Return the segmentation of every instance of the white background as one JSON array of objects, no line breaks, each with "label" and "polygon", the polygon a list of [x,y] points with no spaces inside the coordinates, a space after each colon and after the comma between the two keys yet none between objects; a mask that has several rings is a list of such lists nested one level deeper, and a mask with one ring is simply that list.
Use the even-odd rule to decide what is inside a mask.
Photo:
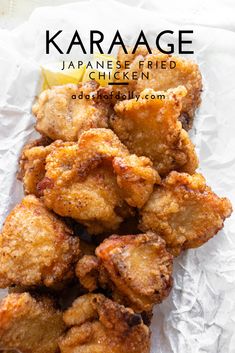
[{"label": "white background", "polygon": [[[235,9],[234,0],[170,0],[166,1],[154,0],[119,0],[119,2],[130,6],[144,8],[150,10],[160,11],[165,18],[170,19],[175,22],[182,23],[182,21],[187,23],[200,24],[228,29],[231,30],[235,30]],[[13,28],[27,19],[34,9],[40,6],[56,6],[68,3],[70,2],[68,0],[0,0],[0,26],[3,28]],[[106,0],[107,6],[109,6],[109,0]],[[82,1],[70,1],[75,3]]]}]

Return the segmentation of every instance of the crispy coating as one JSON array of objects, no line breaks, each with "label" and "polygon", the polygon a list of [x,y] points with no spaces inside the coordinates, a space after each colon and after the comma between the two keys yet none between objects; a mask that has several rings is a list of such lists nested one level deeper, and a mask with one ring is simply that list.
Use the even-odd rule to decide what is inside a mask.
[{"label": "crispy coating", "polygon": [[140,229],[143,231],[149,230],[156,231],[159,235],[165,239],[168,248],[174,255],[178,255],[182,250],[186,249],[199,247],[211,238],[222,228],[225,218],[229,217],[232,211],[232,207],[230,201],[226,198],[219,198],[206,184],[204,177],[200,174],[189,175],[185,173],[172,172],[163,182],[161,186],[156,187],[148,202],[141,211]]},{"label": "crispy coating", "polygon": [[98,287],[98,280],[100,269],[100,263],[98,259],[98,258],[93,255],[84,255],[78,262],[76,266],[76,274],[79,279],[80,282],[84,288],[91,292],[97,289]]},{"label": "crispy coating", "polygon": [[[193,145],[178,119],[181,110],[182,98],[186,93],[185,88],[181,86],[175,89],[171,89],[166,92],[156,92],[151,89],[146,89],[142,92],[138,101],[134,99],[118,102],[114,107],[116,114],[112,116],[111,123],[112,128],[124,145],[126,145],[130,152],[139,156],[143,155],[151,159],[156,169],[161,176],[167,175],[170,171],[175,170],[185,172],[192,174],[197,167],[198,163],[197,157]],[[165,95],[164,100],[156,97],[160,95]],[[152,94],[156,98],[148,99]]]},{"label": "crispy coating", "polygon": [[59,344],[61,353],[138,353],[150,353],[150,335],[148,327],[144,325],[140,316],[136,314],[130,309],[120,305],[106,298],[100,294],[89,294],[79,298],[74,302],[72,307],[65,312],[64,317],[64,321],[68,326],[72,326],[64,337],[61,338]]},{"label": "crispy coating", "polygon": [[80,244],[81,256],[86,255],[93,255],[95,254],[95,250],[96,246],[94,243],[88,242],[84,240],[80,239]]},{"label": "crispy coating", "polygon": [[[160,182],[160,177],[153,167],[149,158],[130,155],[127,149],[110,129],[91,129],[82,134],[78,143],[57,141],[47,147],[36,147],[28,151],[29,163],[24,162],[24,174],[23,178],[25,190],[29,189],[42,196],[47,207],[59,215],[73,218],[88,227],[89,233],[94,234],[117,229],[122,220],[132,214],[132,207],[141,208],[147,201],[153,190],[153,185]],[[35,177],[31,166],[38,160],[45,172],[43,177],[41,173],[39,178]],[[36,160],[33,159],[36,154]]]},{"label": "crispy coating", "polygon": [[114,292],[120,297],[122,302],[131,307],[136,311],[142,312],[151,310],[154,304],[159,303],[168,296],[172,286],[172,272],[173,258],[171,254],[167,252],[164,240],[154,233],[150,232],[143,234],[121,236],[112,236],[105,240],[96,250],[96,254],[102,265],[106,270],[114,288]]},{"label": "crispy coating", "polygon": [[23,149],[20,157],[19,166],[18,179],[23,182],[24,190],[25,194],[33,194],[39,197],[40,195],[37,189],[37,184],[43,179],[45,175],[45,171],[46,157],[50,152],[55,145],[56,147],[56,142],[51,144],[47,138],[43,138],[38,140],[33,141],[25,145]]},{"label": "crispy coating", "polygon": [[[171,88],[175,88],[181,85],[186,87],[187,93],[183,98],[181,112],[179,118],[183,124],[183,127],[187,130],[192,127],[193,119],[196,108],[201,104],[202,78],[198,65],[193,60],[189,60],[184,58],[161,53],[154,49],[150,55],[145,49],[141,48],[137,50],[135,54],[131,54],[132,48],[128,48],[128,54],[125,54],[121,48],[119,52],[117,58],[121,63],[123,70],[129,74],[134,71],[138,73],[138,79],[130,81],[128,86],[123,86],[120,93],[127,94],[130,89],[135,94],[139,94],[146,88],[151,88],[157,91],[165,91]],[[130,69],[124,69],[124,61],[130,61]],[[149,79],[140,76],[142,72],[149,75]],[[114,85],[113,90],[119,90],[121,89]],[[171,62],[175,63],[175,68],[171,68]],[[162,69],[160,63],[164,62],[164,66]],[[157,69],[156,67],[155,62],[159,63]],[[140,66],[140,61],[144,64]]]},{"label": "crispy coating", "polygon": [[90,234],[97,234],[109,229],[115,229],[122,221],[126,217],[130,214],[131,210],[121,196],[119,190],[114,173],[112,168],[104,166],[102,162],[102,157],[98,155],[97,159],[91,155],[90,160],[87,148],[81,149],[77,143],[70,146],[64,146],[63,144],[49,155],[46,161],[46,171],[45,178],[37,186],[43,196],[43,199],[47,207],[54,210],[59,215],[73,218],[86,226]]},{"label": "crispy coating", "polygon": [[[86,99],[85,96],[88,97],[97,94],[99,86],[94,80],[89,82],[77,85],[73,84],[68,84],[60,86],[56,86],[42,92],[32,109],[33,113],[36,117],[36,130],[42,134],[47,136],[54,140],[60,139],[66,141],[77,141],[81,133],[91,128],[104,128],[108,127],[108,116],[109,106],[101,100],[97,100],[93,98]],[[83,99],[78,99],[77,97],[81,96],[83,93]],[[76,95],[76,100],[71,97]]]},{"label": "crispy coating", "polygon": [[10,294],[0,302],[0,348],[7,349],[17,349],[22,353],[58,353],[58,339],[65,330],[65,325],[62,318],[62,313],[54,308],[52,301],[47,298],[34,299],[29,293],[22,293],[18,294]]},{"label": "crispy coating", "polygon": [[143,157],[137,157],[135,154],[123,157],[118,157],[114,158],[113,163],[114,172],[116,173],[117,177],[117,183],[120,188],[122,196],[130,206],[141,208],[145,203],[147,201],[153,190],[153,183],[160,183],[160,178],[158,174],[154,171],[150,162],[149,158]]},{"label": "crispy coating", "polygon": [[120,235],[133,234],[137,234],[139,233],[138,224],[138,220],[139,218],[137,213],[134,217],[130,217],[122,223],[120,227],[115,232],[115,234]]},{"label": "crispy coating", "polygon": [[75,144],[72,142],[63,142],[60,140],[54,141],[53,143],[44,146],[43,144],[37,143],[37,140],[25,145],[23,149],[20,157],[19,166],[18,179],[22,181],[24,189],[25,194],[33,194],[38,197],[42,197],[42,193],[41,189],[45,188],[46,184],[50,186],[50,180],[45,180],[46,166],[46,157],[54,150],[62,146],[65,147],[73,146]]},{"label": "crispy coating", "polygon": [[131,307],[136,312],[151,311],[154,304],[159,303],[168,296],[172,286],[172,256],[166,249],[164,240],[154,233],[149,232],[145,234],[118,236],[112,236],[106,239],[100,244],[96,250],[97,259],[93,256],[84,256],[78,263],[76,267],[76,274],[86,289],[91,291],[97,288],[98,284],[112,292],[113,298],[120,303]]},{"label": "crispy coating", "polygon": [[54,286],[71,278],[73,274],[73,265],[78,259],[80,251],[79,248],[79,237],[72,237],[72,231],[55,215],[50,211],[46,209],[42,202],[33,195],[29,195],[23,199],[21,203],[16,206],[7,217],[0,236],[0,288],[4,288],[11,285],[24,286],[35,286],[44,285],[49,287]]}]

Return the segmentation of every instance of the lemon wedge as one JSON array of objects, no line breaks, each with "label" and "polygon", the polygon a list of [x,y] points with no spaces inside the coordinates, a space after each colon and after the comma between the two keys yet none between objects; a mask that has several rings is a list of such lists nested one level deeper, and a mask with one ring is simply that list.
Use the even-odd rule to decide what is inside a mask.
[{"label": "lemon wedge", "polygon": [[[91,62],[93,67],[96,67],[96,62],[98,61],[104,63],[104,68],[101,67],[98,71],[98,69],[86,68],[86,64],[84,64],[79,68],[75,69],[73,68],[69,69],[61,70],[62,62],[57,62],[49,63],[41,66],[42,73],[43,79],[42,90],[50,88],[57,85],[63,85],[69,83],[87,82],[92,79],[97,81],[101,86],[107,86],[108,82],[112,81],[112,75],[116,68],[116,58],[110,55],[97,53],[94,54]],[[110,70],[108,67],[108,61],[111,61]],[[68,63],[65,63],[65,67],[68,67]]]},{"label": "lemon wedge", "polygon": [[55,63],[51,63],[44,65],[41,66],[42,73],[43,79],[42,90],[49,88],[53,86],[66,84],[69,83],[75,83],[81,82],[85,71],[85,65],[82,65],[80,68],[76,69],[70,68],[72,69],[66,69],[62,71],[61,68],[62,63],[56,62]]},{"label": "lemon wedge", "polygon": [[[115,71],[116,65],[116,58],[110,55],[105,54],[95,53],[91,62],[93,67],[96,67],[96,62],[104,62],[104,68],[97,69],[87,68],[84,74],[82,82],[86,82],[92,79],[96,80],[101,86],[106,86],[112,79],[113,72]],[[108,69],[108,61],[112,61],[111,66],[113,68]]]}]

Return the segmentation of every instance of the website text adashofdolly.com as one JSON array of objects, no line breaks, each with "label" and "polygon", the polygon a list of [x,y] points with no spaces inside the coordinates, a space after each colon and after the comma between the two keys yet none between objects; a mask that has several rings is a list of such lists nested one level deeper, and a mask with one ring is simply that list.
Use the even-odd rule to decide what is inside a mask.
[{"label": "website text adashofdolly.com", "polygon": [[104,90],[103,92],[101,89],[101,92],[92,94],[86,94],[82,91],[77,95],[72,95],[71,98],[75,100],[76,99],[81,100],[85,99],[88,100],[92,99],[99,100],[108,100],[112,101],[113,99],[116,100],[121,100],[119,101],[134,99],[137,101],[141,100],[139,99],[153,100],[157,99],[161,100],[165,99],[165,95],[163,94],[153,94],[149,93],[143,94],[137,94],[136,95],[134,91],[128,91],[127,93],[123,93],[120,91],[108,91]]}]

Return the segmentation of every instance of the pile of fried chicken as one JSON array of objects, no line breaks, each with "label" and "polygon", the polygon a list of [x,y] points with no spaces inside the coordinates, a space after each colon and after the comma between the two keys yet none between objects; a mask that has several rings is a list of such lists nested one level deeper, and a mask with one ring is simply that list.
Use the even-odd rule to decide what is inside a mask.
[{"label": "pile of fried chicken", "polygon": [[[192,127],[195,110],[199,106],[202,87],[201,75],[197,63],[175,56],[176,69],[152,69],[152,80],[135,80],[127,86],[100,87],[95,81],[53,87],[41,93],[33,107],[33,112],[36,118],[36,130],[43,136],[38,140],[31,142],[24,147],[20,158],[19,177],[23,183],[25,197],[10,213],[6,219],[0,237],[0,288],[9,288],[9,293],[0,303],[0,348],[4,351],[8,349],[29,353],[150,353],[150,325],[153,306],[162,302],[170,293],[173,283],[172,275],[174,258],[187,249],[196,248],[204,244],[222,228],[225,219],[231,215],[232,208],[228,199],[217,196],[206,183],[204,177],[197,172],[198,158],[187,131]],[[127,58],[131,63],[129,70],[134,70],[138,61],[172,60],[172,56],[156,52],[149,54],[142,49],[133,54],[118,53],[118,60],[123,61]],[[95,99],[100,90],[121,90],[123,94],[128,89],[140,95],[140,100],[106,101]],[[82,90],[93,99],[74,100],[71,95],[78,95]],[[146,93],[157,96],[163,93],[166,99],[146,99]]]}]

